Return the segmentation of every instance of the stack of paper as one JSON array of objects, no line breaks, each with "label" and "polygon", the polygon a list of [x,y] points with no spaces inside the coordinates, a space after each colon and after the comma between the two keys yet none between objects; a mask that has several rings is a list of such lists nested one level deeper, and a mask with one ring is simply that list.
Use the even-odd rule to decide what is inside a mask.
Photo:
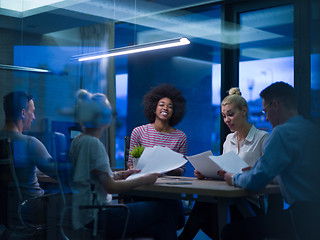
[{"label": "stack of paper", "polygon": [[139,173],[133,174],[126,179],[132,179],[144,175],[148,173],[160,173],[162,174],[170,171],[180,167],[186,163],[187,161],[182,154],[175,152],[167,147],[155,146],[151,148],[146,146],[137,164],[136,169],[140,169],[142,171]]},{"label": "stack of paper", "polygon": [[217,174],[218,170],[222,169],[227,172],[236,173],[240,173],[242,168],[248,167],[248,164],[241,159],[235,152],[231,151],[225,154],[218,156],[214,156],[210,150],[205,152],[195,155],[187,157],[187,158],[196,170],[197,170],[203,175],[208,178],[221,179],[221,177]]},{"label": "stack of paper", "polygon": [[210,158],[210,156],[213,156],[212,152],[210,150],[199,154],[187,157],[187,158],[192,165],[197,170],[203,175],[206,177],[213,178],[217,178],[217,179],[221,178],[217,173],[221,168],[213,161]]},{"label": "stack of paper", "polygon": [[230,152],[224,154],[220,156],[210,156],[210,160],[211,159],[222,169],[227,172],[232,173],[241,173],[243,168],[245,168],[249,166],[246,162],[239,157],[234,151],[230,151]]}]

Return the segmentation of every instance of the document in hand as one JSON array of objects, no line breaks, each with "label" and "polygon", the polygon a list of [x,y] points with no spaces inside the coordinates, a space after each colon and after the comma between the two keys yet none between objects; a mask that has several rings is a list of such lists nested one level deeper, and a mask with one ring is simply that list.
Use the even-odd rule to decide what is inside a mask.
[{"label": "document in hand", "polygon": [[146,146],[137,164],[136,169],[140,169],[142,171],[139,173],[133,174],[126,179],[132,179],[144,175],[148,173],[160,173],[162,174],[170,171],[180,167],[186,163],[187,161],[182,154],[175,152],[167,147],[155,146],[151,148]]},{"label": "document in hand", "polygon": [[222,169],[226,171],[227,172],[240,173],[242,168],[248,167],[247,163],[242,160],[236,153],[232,151],[222,155],[218,156],[213,156],[212,152],[210,150],[199,154],[187,157],[187,158],[192,165],[197,170],[203,175],[206,177],[210,178],[219,179],[223,179],[217,174],[218,170]]},{"label": "document in hand", "polygon": [[248,167],[248,164],[238,156],[235,152],[231,151],[229,152],[219,156],[209,156],[220,168],[227,172],[234,173],[238,173],[242,172],[242,169]]},{"label": "document in hand", "polygon": [[186,157],[196,170],[197,170],[203,175],[206,177],[211,178],[218,179],[222,179],[217,173],[221,168],[209,157],[214,155],[212,153],[209,149],[209,151],[203,152],[202,153],[191,156]]}]

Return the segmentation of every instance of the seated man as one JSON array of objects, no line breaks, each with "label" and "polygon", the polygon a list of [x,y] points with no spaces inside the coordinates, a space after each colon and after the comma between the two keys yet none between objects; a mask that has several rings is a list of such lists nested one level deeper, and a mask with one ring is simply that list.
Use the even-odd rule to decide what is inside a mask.
[{"label": "seated man", "polygon": [[3,97],[3,105],[5,113],[5,124],[0,132],[0,139],[10,138],[13,140],[14,158],[14,165],[22,193],[24,199],[40,196],[44,194],[44,190],[40,186],[37,178],[36,171],[37,168],[44,173],[55,178],[56,174],[56,169],[51,156],[47,151],[44,145],[37,139],[33,137],[25,135],[22,132],[30,129],[31,124],[35,117],[35,106],[31,95],[21,91],[14,91]]},{"label": "seated man", "polygon": [[265,215],[249,218],[239,222],[232,222],[225,227],[222,233],[222,239],[264,239],[267,237],[279,237],[282,239],[296,239],[297,235],[301,239],[315,240],[320,238],[319,220],[320,214],[320,177],[319,173],[320,165],[319,156],[320,142],[318,138],[320,134],[320,129],[309,121],[298,115],[296,99],[294,88],[287,84],[282,82],[277,82],[264,89],[261,93],[263,108],[262,112],[270,122],[274,128],[270,136],[265,145],[265,149],[264,153],[251,170],[239,174],[225,173],[225,179],[228,184],[247,189],[253,191],[257,191],[263,188],[277,175],[282,195],[290,207],[286,210],[281,211],[277,213],[269,213]]}]

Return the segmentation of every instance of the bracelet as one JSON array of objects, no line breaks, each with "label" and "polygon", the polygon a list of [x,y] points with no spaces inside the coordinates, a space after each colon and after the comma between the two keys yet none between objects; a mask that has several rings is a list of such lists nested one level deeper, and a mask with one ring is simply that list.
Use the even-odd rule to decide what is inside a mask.
[{"label": "bracelet", "polygon": [[235,186],[234,183],[235,178],[236,174],[233,174],[231,177],[231,182],[233,186]]},{"label": "bracelet", "polygon": [[117,176],[118,176],[117,172],[113,172],[114,176],[114,180],[117,180]]}]

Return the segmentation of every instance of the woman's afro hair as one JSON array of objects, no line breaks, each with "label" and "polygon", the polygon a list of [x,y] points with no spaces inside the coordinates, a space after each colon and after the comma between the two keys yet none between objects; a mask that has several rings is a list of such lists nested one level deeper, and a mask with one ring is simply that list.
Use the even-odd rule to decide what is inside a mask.
[{"label": "woman's afro hair", "polygon": [[184,97],[180,91],[172,85],[168,84],[162,84],[158,86],[153,88],[147,93],[145,95],[143,99],[144,113],[147,119],[152,124],[155,120],[155,111],[158,103],[160,99],[164,98],[168,98],[172,101],[173,105],[173,114],[169,121],[169,125],[173,127],[174,126],[178,124],[182,119],[184,117],[186,105],[186,101]]}]

